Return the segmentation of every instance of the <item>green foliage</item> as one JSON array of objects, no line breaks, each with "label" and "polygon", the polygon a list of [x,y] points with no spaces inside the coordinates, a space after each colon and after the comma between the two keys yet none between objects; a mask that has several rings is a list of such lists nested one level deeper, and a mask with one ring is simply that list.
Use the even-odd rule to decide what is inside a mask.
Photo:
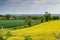
[{"label": "green foliage", "polygon": [[0,28],[0,40],[3,40],[3,35],[4,37],[2,30]]},{"label": "green foliage", "polygon": [[46,12],[45,13],[44,18],[45,16],[46,21],[52,20],[52,17],[50,13]]},{"label": "green foliage", "polygon": [[41,23],[46,21],[45,17],[43,16],[40,17]]},{"label": "green foliage", "polygon": [[12,30],[5,30],[7,31],[5,35],[6,36],[5,39],[7,39],[11,36],[12,36],[11,32],[10,31]]},{"label": "green foliage", "polygon": [[[23,26],[27,25],[25,24],[27,23],[23,20],[3,20],[5,21],[1,20],[0,21],[0,29],[2,25],[4,28],[13,28]],[[40,22],[40,20],[32,20],[31,23],[31,25],[34,25]]]},{"label": "green foliage", "polygon": [[56,40],[60,40],[60,36],[57,32],[53,32],[54,36],[56,39]]},{"label": "green foliage", "polygon": [[58,16],[53,16],[53,20],[57,20],[60,19],[60,17]]},{"label": "green foliage", "polygon": [[31,40],[33,39],[29,36],[25,36],[25,40]]},{"label": "green foliage", "polygon": [[28,17],[25,17],[25,21],[27,25],[31,26],[32,18],[30,16],[26,16]]},{"label": "green foliage", "polygon": [[1,28],[0,31],[0,40],[5,40],[9,37],[12,36],[9,30]]},{"label": "green foliage", "polygon": [[8,13],[7,15],[6,13],[5,18],[7,18],[8,21],[10,17],[11,17]]},{"label": "green foliage", "polygon": [[11,17],[15,20],[17,20],[19,18],[16,16]]},{"label": "green foliage", "polygon": [[3,20],[5,21],[1,20],[0,21],[0,27],[3,26],[5,28],[13,28],[19,26],[21,26],[25,24],[24,21],[25,20]]}]

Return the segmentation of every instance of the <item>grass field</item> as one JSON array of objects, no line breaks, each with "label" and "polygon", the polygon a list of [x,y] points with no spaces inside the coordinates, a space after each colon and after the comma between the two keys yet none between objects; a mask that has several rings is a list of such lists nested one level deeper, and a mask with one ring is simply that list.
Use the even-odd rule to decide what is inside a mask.
[{"label": "grass field", "polygon": [[[26,25],[25,21],[23,20],[0,20],[0,27],[8,28],[19,27],[17,26],[22,26]],[[37,24],[38,20],[32,20],[32,25]]]},{"label": "grass field", "polygon": [[13,36],[10,37],[6,40],[55,40],[60,38],[60,20],[54,20],[56,21],[51,21],[40,24],[33,26],[29,28],[20,29],[16,30],[12,30],[11,33]]},{"label": "grass field", "polygon": [[9,28],[19,26],[24,25],[24,21],[20,20],[0,20],[0,28],[1,26]]}]

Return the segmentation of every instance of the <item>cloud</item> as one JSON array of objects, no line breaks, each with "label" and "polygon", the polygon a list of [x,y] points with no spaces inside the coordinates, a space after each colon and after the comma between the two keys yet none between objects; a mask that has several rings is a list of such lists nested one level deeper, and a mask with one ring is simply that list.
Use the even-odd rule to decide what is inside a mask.
[{"label": "cloud", "polygon": [[16,13],[14,14],[19,13],[42,13],[46,11],[52,12],[52,13],[56,12],[57,13],[58,12],[59,14],[60,6],[60,0],[8,0],[6,4],[4,6],[0,7],[2,10],[0,11],[3,11],[7,13],[7,12],[12,13]]},{"label": "cloud", "polygon": [[23,4],[27,4],[32,3],[32,5],[37,5],[35,4],[39,5],[38,4],[42,5],[53,4],[60,3],[60,0],[8,0],[8,4],[18,4],[16,5],[20,4],[18,5]]},{"label": "cloud", "polygon": [[53,5],[49,5],[47,9],[47,11],[52,13],[53,14],[60,14],[60,4],[57,4]]}]

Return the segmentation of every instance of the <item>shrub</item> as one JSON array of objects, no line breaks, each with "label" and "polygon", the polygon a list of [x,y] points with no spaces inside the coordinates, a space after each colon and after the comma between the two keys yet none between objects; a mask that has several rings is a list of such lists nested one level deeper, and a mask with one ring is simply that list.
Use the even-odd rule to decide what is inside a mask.
[{"label": "shrub", "polygon": [[33,39],[29,36],[25,36],[25,40],[31,40]]},{"label": "shrub", "polygon": [[12,36],[9,30],[3,29],[4,28],[0,29],[0,40],[5,40],[9,37]]},{"label": "shrub", "polygon": [[27,25],[31,26],[32,18],[30,16],[26,16],[28,17],[25,17],[25,21],[27,24]]},{"label": "shrub", "polygon": [[57,32],[53,32],[54,36],[56,39],[56,40],[60,40],[60,36]]}]

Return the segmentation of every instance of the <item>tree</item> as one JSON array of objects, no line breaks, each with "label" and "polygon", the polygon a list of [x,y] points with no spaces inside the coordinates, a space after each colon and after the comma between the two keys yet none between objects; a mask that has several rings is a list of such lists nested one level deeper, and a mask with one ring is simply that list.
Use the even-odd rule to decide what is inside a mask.
[{"label": "tree", "polygon": [[53,20],[55,20],[60,19],[60,17],[58,16],[53,16]]},{"label": "tree", "polygon": [[11,16],[8,14],[5,15],[5,16],[8,21]]},{"label": "tree", "polygon": [[56,19],[60,19],[60,17],[58,16],[56,16]]},{"label": "tree", "polygon": [[2,20],[4,16],[5,15],[0,15],[0,20]]},{"label": "tree", "polygon": [[25,17],[25,21],[27,24],[27,25],[31,26],[32,18],[30,16],[26,16],[28,17]]},{"label": "tree", "polygon": [[13,16],[13,19],[16,20],[19,18],[17,16]]},{"label": "tree", "polygon": [[45,17],[43,16],[40,17],[41,23],[46,21]]},{"label": "tree", "polygon": [[32,16],[32,19],[35,20],[39,20],[40,16]]},{"label": "tree", "polygon": [[46,21],[52,20],[52,17],[50,13],[46,12],[45,11],[45,16],[44,14]]},{"label": "tree", "polygon": [[0,17],[3,17],[3,15],[0,15]]}]

